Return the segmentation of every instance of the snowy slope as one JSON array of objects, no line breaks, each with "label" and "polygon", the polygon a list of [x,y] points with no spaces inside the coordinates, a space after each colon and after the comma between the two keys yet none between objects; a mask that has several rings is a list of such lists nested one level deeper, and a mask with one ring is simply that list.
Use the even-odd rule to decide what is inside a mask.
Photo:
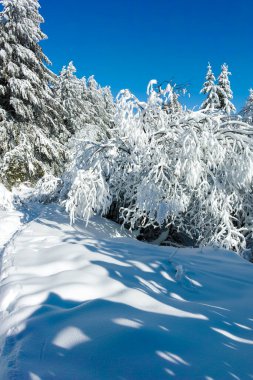
[{"label": "snowy slope", "polygon": [[[160,380],[167,379],[192,380],[253,379],[253,265],[231,253],[208,248],[203,250],[162,248],[136,241],[114,223],[95,217],[87,228],[80,222],[71,228],[67,215],[56,205],[44,207],[40,216],[22,228],[4,248],[0,300],[2,322],[0,328],[1,343],[0,380],[50,380]],[[0,236],[3,230],[3,218],[9,216],[1,213]]]}]

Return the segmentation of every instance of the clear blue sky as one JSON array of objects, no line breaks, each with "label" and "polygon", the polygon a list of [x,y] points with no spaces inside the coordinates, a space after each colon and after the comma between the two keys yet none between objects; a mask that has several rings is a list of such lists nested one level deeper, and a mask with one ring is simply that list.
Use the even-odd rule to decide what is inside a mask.
[{"label": "clear blue sky", "polygon": [[140,98],[144,98],[147,84],[150,79],[167,80],[173,79],[178,84],[189,82],[192,96],[190,100],[185,100],[189,105],[200,104],[202,98],[199,94],[206,71],[207,62],[210,61],[217,76],[220,71],[220,65],[226,61],[233,75],[231,79],[235,105],[240,108],[248,94],[248,90],[253,84],[253,0],[98,0],[40,0],[42,14],[46,21],[42,27],[49,39],[43,43],[43,49],[53,63],[53,70],[57,72],[72,59],[78,70],[78,76],[94,74],[99,83],[110,85],[114,94],[122,88],[129,88]]}]

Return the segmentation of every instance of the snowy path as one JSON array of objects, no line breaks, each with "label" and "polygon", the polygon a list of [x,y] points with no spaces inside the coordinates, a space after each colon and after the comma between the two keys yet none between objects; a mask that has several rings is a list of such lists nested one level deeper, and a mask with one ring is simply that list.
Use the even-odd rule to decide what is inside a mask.
[{"label": "snowy path", "polygon": [[68,218],[56,205],[45,207],[41,216],[33,220],[14,236],[2,274],[0,298],[0,307],[3,319],[0,328],[2,349],[0,363],[0,380],[7,380],[145,380],[161,380],[165,379],[194,380],[253,379],[253,301],[253,266],[233,254],[213,249],[200,250],[160,248],[135,241],[113,223],[96,217],[86,229],[82,223],[74,227],[69,226]]}]

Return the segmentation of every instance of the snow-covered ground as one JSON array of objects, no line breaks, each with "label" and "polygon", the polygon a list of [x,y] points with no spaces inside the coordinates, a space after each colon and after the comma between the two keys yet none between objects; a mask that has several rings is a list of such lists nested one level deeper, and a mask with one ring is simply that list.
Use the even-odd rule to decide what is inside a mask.
[{"label": "snow-covered ground", "polygon": [[2,255],[0,305],[2,321],[0,327],[1,345],[0,380],[161,380],[165,379],[196,380],[253,379],[253,265],[232,253],[216,249],[181,249],[157,247],[137,241],[113,223],[99,218],[93,218],[87,228],[81,221],[70,227],[68,216],[56,205],[42,207],[40,216],[20,227],[20,213],[0,212],[0,232]]},{"label": "snow-covered ground", "polygon": [[16,210],[5,212],[7,211],[1,211],[0,209],[0,253],[4,248],[4,247],[18,230],[21,225],[22,213],[15,211]]}]

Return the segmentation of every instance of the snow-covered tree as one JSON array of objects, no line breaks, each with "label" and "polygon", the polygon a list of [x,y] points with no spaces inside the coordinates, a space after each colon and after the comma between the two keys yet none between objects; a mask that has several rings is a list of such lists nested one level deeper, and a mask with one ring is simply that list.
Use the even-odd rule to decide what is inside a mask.
[{"label": "snow-covered tree", "polygon": [[220,100],[218,94],[218,89],[216,84],[215,83],[216,80],[211,67],[211,66],[209,62],[206,76],[206,80],[200,93],[207,95],[207,97],[200,107],[202,110],[213,111],[214,111],[220,108]]},{"label": "snow-covered tree", "polygon": [[244,120],[250,123],[252,123],[253,121],[253,89],[249,89],[250,93],[245,105],[241,111],[240,114],[243,119]]},{"label": "snow-covered tree", "polygon": [[76,69],[71,61],[67,67],[63,67],[55,87],[55,92],[56,98],[66,110],[66,114],[64,118],[65,125],[70,132],[78,137],[82,136],[83,138],[100,139],[105,135],[110,133],[109,131],[113,126],[113,122],[115,110],[115,104],[109,87],[100,87],[92,75],[87,81],[84,77],[80,79],[75,75]]},{"label": "snow-covered tree", "polygon": [[110,130],[113,128],[114,124],[115,104],[109,87],[101,87],[97,82],[94,77],[95,76],[90,76],[87,81],[87,90],[83,93],[83,98],[89,110],[87,124],[93,125],[96,128],[98,128],[100,136],[110,136]]},{"label": "snow-covered tree", "polygon": [[177,114],[182,112],[183,110],[183,108],[181,104],[178,99],[179,99],[179,94],[173,89],[175,88],[171,88],[170,95],[170,99],[168,104],[166,108],[167,112],[168,112],[172,114]]},{"label": "snow-covered tree", "polygon": [[222,70],[220,75],[218,78],[218,93],[220,104],[220,110],[221,110],[227,114],[229,115],[237,110],[231,101],[233,98],[233,93],[230,86],[229,76],[232,74],[228,70],[228,66],[224,63],[221,68]]},{"label": "snow-covered tree", "polygon": [[[252,131],[248,124],[237,121],[225,120],[222,114],[211,114],[200,112],[189,112],[174,120],[163,119],[165,112],[156,111],[158,128],[144,128],[143,110],[151,105],[141,103],[129,91],[123,90],[118,97],[115,119],[117,133],[106,140],[99,142],[80,142],[75,154],[71,170],[66,176],[64,190],[62,194],[66,195],[66,207],[73,221],[76,215],[87,220],[95,213],[107,214],[111,206],[115,205],[122,223],[133,229],[144,228],[165,229],[172,225],[189,236],[196,245],[214,244],[243,253],[252,240],[253,224],[253,195],[251,190],[253,183],[253,154]],[[156,107],[163,109],[156,100]]]},{"label": "snow-covered tree", "polygon": [[51,87],[56,78],[46,66],[50,62],[44,54],[38,42],[46,38],[39,27],[43,20],[39,12],[39,4],[37,0],[0,0],[4,8],[0,17],[0,143],[0,167],[2,180],[9,185],[25,180],[36,180],[49,170],[53,172],[59,172],[65,157],[65,151],[61,143],[66,141],[69,134],[61,122],[64,111],[53,95]]},{"label": "snow-covered tree", "polygon": [[[162,89],[161,85],[158,85],[156,80],[150,80],[147,90],[147,96],[148,94],[147,102],[141,102],[132,94],[127,90],[125,90],[119,94],[124,96],[118,98],[125,100],[128,96],[128,101],[136,111],[139,116],[139,120],[138,123],[142,124],[141,128],[146,132],[156,131],[166,127],[172,121],[181,117],[183,112],[183,108],[178,100],[179,95],[175,92],[175,87],[168,83],[166,87]],[[118,109],[122,107],[118,101]]]},{"label": "snow-covered tree", "polygon": [[86,92],[87,90],[85,78],[80,79],[75,76],[76,68],[71,61],[68,66],[64,66],[58,78],[57,83],[54,89],[57,100],[59,101],[66,111],[64,118],[64,122],[68,130],[73,134],[82,129],[87,121],[87,115],[89,112],[83,99],[85,90]]}]

